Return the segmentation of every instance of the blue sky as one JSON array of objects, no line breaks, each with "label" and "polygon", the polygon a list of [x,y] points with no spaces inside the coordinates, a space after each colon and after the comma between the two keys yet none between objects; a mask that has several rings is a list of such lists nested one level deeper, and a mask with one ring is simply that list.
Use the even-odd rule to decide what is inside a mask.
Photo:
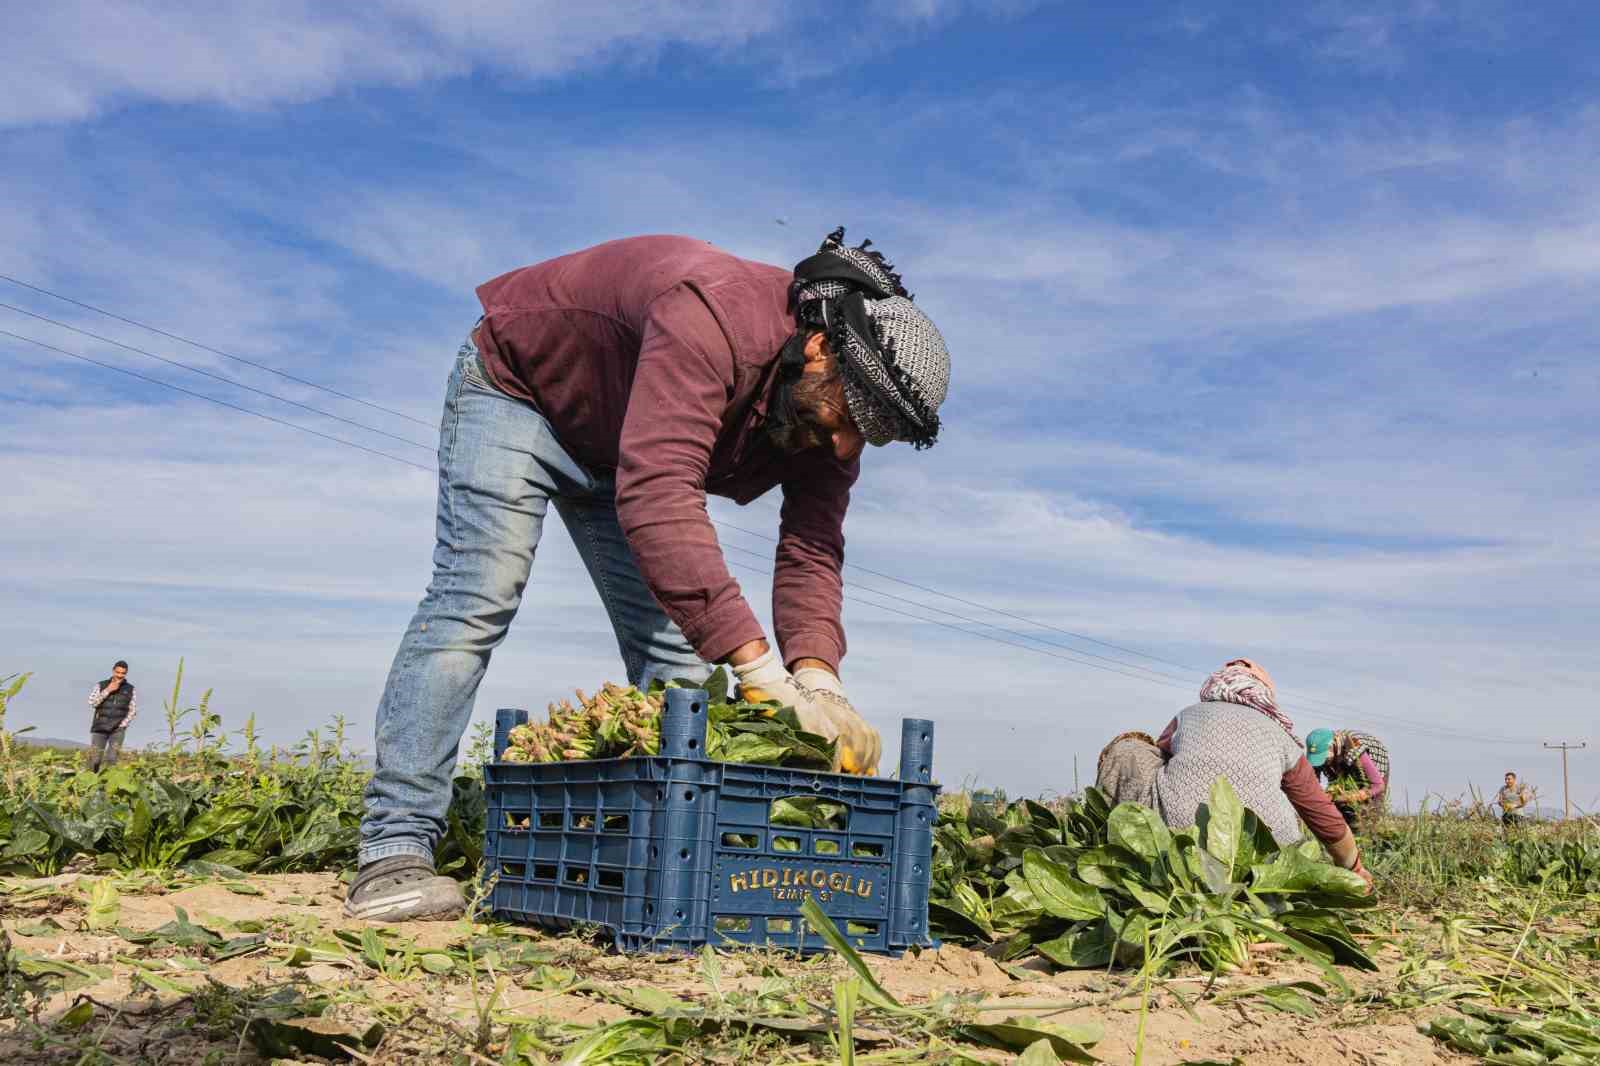
[{"label": "blue sky", "polygon": [[[0,46],[0,271],[403,412],[428,426],[338,399],[3,282],[0,301],[328,410],[422,447],[328,420],[0,308],[0,328],[428,464],[447,366],[476,313],[472,287],[499,272],[617,235],[690,233],[752,258],[792,264],[838,223],[887,250],[947,337],[956,362],[945,437],[932,452],[873,451],[847,527],[850,561],[1025,618],[995,615],[857,571],[845,678],[857,705],[894,740],[904,714],[939,721],[939,776],[1029,791],[1067,788],[1115,731],[1160,728],[1222,659],[1246,653],[1271,667],[1299,724],[1365,727],[1390,741],[1400,793],[1458,795],[1515,765],[1559,803],[1557,762],[1540,742],[1593,737],[1600,614],[1597,325],[1600,22],[1577,4],[1190,5],[625,3],[570,5],[381,0],[361,6],[57,2],[11,18]],[[365,738],[393,648],[426,579],[434,513],[431,475],[0,337],[0,479],[11,505],[0,531],[0,672],[36,671],[14,715],[58,736],[84,729],[83,690],[123,656],[147,697],[134,742],[161,734],[156,699],[181,654],[233,729],[253,710],[270,739],[289,740],[338,712]],[[551,526],[514,633],[497,655],[477,706],[531,706],[620,673],[604,617],[559,525]],[[773,510],[712,503],[715,517],[770,535]],[[1087,652],[1162,671],[1168,679],[1130,678],[1069,660]],[[1600,803],[1600,763],[1573,757],[1574,801]],[[724,527],[731,560],[762,567],[769,543]],[[872,589],[935,605],[915,623]],[[771,592],[762,574],[735,570],[760,613]]]}]

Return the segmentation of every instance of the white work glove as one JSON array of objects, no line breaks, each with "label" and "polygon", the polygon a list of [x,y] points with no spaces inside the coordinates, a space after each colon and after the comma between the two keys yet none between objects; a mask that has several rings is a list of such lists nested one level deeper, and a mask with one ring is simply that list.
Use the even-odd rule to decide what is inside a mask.
[{"label": "white work glove", "polygon": [[806,694],[775,653],[770,649],[759,657],[744,664],[731,666],[738,681],[741,697],[745,700],[758,703],[772,701],[794,709],[802,717],[802,725],[806,728],[802,707],[810,703]]},{"label": "white work glove", "polygon": [[830,672],[819,668],[804,668],[796,674],[790,673],[774,651],[770,650],[748,663],[732,666],[743,699],[753,702],[773,701],[793,709],[802,729],[836,742],[835,769],[858,774],[875,774],[882,746],[877,733],[857,714],[844,697],[838,678]]},{"label": "white work glove", "polygon": [[846,773],[876,777],[882,750],[881,736],[864,720],[845,696],[839,678],[828,670],[817,667],[806,667],[795,672],[794,678],[799,687],[808,695],[815,711],[829,722],[829,731],[813,730],[835,740],[837,761],[841,770]]}]

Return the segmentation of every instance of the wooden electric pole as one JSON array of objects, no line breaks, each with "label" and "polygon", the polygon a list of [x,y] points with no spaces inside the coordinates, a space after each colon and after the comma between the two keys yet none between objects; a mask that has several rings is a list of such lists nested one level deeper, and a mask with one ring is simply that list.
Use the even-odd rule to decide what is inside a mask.
[{"label": "wooden electric pole", "polygon": [[1570,820],[1570,799],[1568,765],[1568,750],[1581,750],[1587,747],[1586,742],[1571,744],[1564,742],[1560,744],[1544,743],[1544,748],[1552,750],[1560,750],[1562,754],[1564,816],[1564,820]]}]

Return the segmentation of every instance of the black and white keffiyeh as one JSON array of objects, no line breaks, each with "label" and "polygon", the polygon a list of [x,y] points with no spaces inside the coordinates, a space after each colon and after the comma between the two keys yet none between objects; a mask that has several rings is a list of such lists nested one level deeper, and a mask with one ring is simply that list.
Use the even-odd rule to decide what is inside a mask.
[{"label": "black and white keffiyeh", "polygon": [[844,244],[843,226],[828,235],[816,254],[796,265],[791,298],[799,329],[784,350],[785,362],[796,360],[810,331],[823,331],[840,363],[849,413],[868,443],[881,446],[897,440],[910,442],[919,450],[935,443],[940,427],[937,411],[947,395],[950,359],[941,333],[913,303],[900,278],[880,252],[870,250],[870,240],[854,248]]}]

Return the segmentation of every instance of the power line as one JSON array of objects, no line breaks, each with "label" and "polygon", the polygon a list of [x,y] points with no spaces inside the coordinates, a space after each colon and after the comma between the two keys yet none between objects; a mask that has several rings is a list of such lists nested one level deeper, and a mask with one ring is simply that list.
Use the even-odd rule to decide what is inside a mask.
[{"label": "power line", "polygon": [[[1339,703],[1318,697],[1300,695],[1285,699],[1285,706],[1304,707],[1308,713],[1328,714],[1334,712],[1378,722],[1443,739],[1456,738],[1491,744],[1537,744],[1533,738],[1490,737],[1447,730],[1434,724]],[[880,571],[846,562],[844,566],[940,597],[1071,636],[1183,669],[1203,677],[1209,672],[1143,653],[1016,614],[969,600]],[[925,609],[955,617],[974,625],[988,626],[1021,639],[1110,662],[1128,669],[1147,672],[1153,679],[1191,681],[1167,673],[1067,645],[1035,635],[1022,633],[881,590],[868,588],[873,592]],[[777,538],[721,520],[713,519],[718,525],[776,544]],[[726,547],[754,554],[748,549],[730,544]],[[1284,692],[1285,697],[1291,697],[1293,692]]]},{"label": "power line", "polygon": [[[432,424],[404,413],[236,355],[223,350],[9,275],[0,274],[0,279],[17,286],[145,330],[227,359],[271,373],[290,381],[432,428]],[[971,600],[859,564],[846,562],[847,568],[904,586],[937,597],[1125,654],[1185,671],[1190,674],[1204,674],[1203,670],[1133,648],[1100,639],[1017,613]],[[244,384],[121,342],[115,341],[8,304],[0,304],[12,310],[107,343],[113,344],[248,390],[404,443],[431,451],[434,446],[398,436]],[[1028,635],[980,621],[967,619],[973,625],[988,625],[1024,639],[1135,670],[1148,672],[1158,677],[1169,679],[1172,675],[1033,635]],[[1376,720],[1408,724],[1421,728],[1429,728],[1426,724],[1394,716],[1382,715],[1319,697],[1299,696],[1295,702],[1322,706],[1332,710],[1364,716]],[[774,542],[774,538],[722,521],[717,522],[723,527]],[[942,610],[901,596],[893,598],[931,610]],[[777,511],[772,505],[761,501],[762,508]],[[888,597],[882,590],[869,590]],[[955,617],[965,617],[949,612],[942,612]],[[407,464],[424,470],[418,463]],[[388,454],[366,448],[376,454]],[[1517,743],[1534,743],[1530,739]]]},{"label": "power line", "polygon": [[[256,416],[277,424],[302,431],[335,443],[345,444],[382,457],[431,473],[433,468],[423,466],[400,457],[341,438],[326,434],[234,404],[151,377],[107,363],[28,337],[0,328],[0,334],[73,358],[199,399],[208,401],[242,413]],[[1023,644],[1017,643],[936,620],[926,618],[870,600],[864,600],[859,597],[846,597],[896,614],[1023,650],[1033,652],[1133,679],[1186,687],[1176,681],[1135,674]],[[770,577],[771,572],[744,564],[735,564]]]},{"label": "power line", "polygon": [[[843,593],[845,599],[918,621],[982,639],[993,641],[1010,647],[1114,674],[1134,680],[1150,682],[1194,692],[1194,688],[1185,683],[1159,676],[1135,675],[1095,663],[1073,658],[1032,645],[1023,644],[920,615],[868,599]],[[1418,722],[1414,725],[1400,724],[1394,726],[1398,731],[1416,733],[1433,739],[1470,742],[1501,746],[1510,743],[1533,743],[1505,738],[1494,738],[1447,730]],[[773,576],[772,572],[735,560],[729,560],[729,565],[769,577]],[[1383,717],[1367,712],[1358,712],[1360,717],[1379,720]],[[889,595],[877,590],[867,589],[879,595]],[[940,610],[929,605],[918,605],[927,609]],[[968,619],[973,625],[987,624]],[[738,549],[750,554],[750,549]]]},{"label": "power line", "polygon": [[[965,629],[954,624],[924,617],[905,610],[844,593],[844,598],[921,622],[937,626],[970,636],[993,641],[1011,647],[1043,655],[1136,680],[1187,688],[1176,681],[1161,681],[1156,678],[1128,673],[1095,663],[1071,658],[1048,650],[1003,639],[992,634]],[[772,572],[739,561],[730,561],[729,565],[771,577]]]},{"label": "power line", "polygon": [[377,456],[389,459],[428,473],[435,473],[434,468],[419,464],[399,456],[352,441],[325,433],[263,413],[95,359],[28,337],[0,328],[0,336],[6,336],[124,375],[206,401],[332,442],[349,446]]},{"label": "power line", "polygon": [[[1019,614],[970,600],[881,571],[857,564],[846,562],[844,567],[865,573],[933,595],[1083,641],[1183,670],[1188,674],[1207,675],[1209,671],[1103,640]],[[1025,638],[1138,669],[1147,669],[1124,661],[1084,651],[1036,636],[1030,635]],[[1300,696],[1300,702],[1324,704],[1334,709],[1362,713],[1357,709],[1316,697]],[[775,542],[775,538],[728,523],[723,524],[749,535]],[[779,510],[771,504],[761,503],[765,509],[773,511]],[[1172,675],[1154,671],[1162,676],[1171,677]]]},{"label": "power line", "polygon": [[[1054,631],[1070,637],[1193,673],[1202,672],[1191,666],[1166,659],[1099,639],[1031,618],[954,595],[890,574],[857,564],[846,562],[846,567],[959,603],[993,613],[1040,628]],[[733,526],[741,532],[760,537],[765,535]],[[766,509],[775,510],[769,503]]]},{"label": "power line", "polygon": [[301,409],[405,444],[431,451],[435,446],[385,431],[365,424],[247,384],[188,363],[170,358],[27,310],[1,301],[2,308],[101,342],[115,346],[197,374]]},{"label": "power line", "polygon": [[[1024,650],[1137,680],[1186,688],[1190,682],[1154,669],[1003,627],[868,586],[854,585],[858,589],[1012,636],[1069,653],[1061,654],[905,612],[871,600],[856,600],[900,615]],[[425,426],[428,422],[299,377],[1,273],[2,280],[284,378]],[[931,595],[1126,654],[1193,673],[1204,673],[1190,666],[946,592],[866,566],[847,562],[843,566]],[[106,363],[2,329],[0,334],[234,410],[429,472],[434,469],[388,453]],[[0,307],[149,357],[412,446],[432,450],[432,446],[380,430],[167,357],[1,302]],[[1315,704],[1408,731],[1443,739],[1459,739],[1494,744],[1536,742],[1526,739],[1481,736],[1447,730],[1431,724],[1354,707],[1319,697],[1303,696],[1292,702]],[[707,515],[720,527],[775,543],[778,539]],[[1120,669],[1085,660],[1096,659]],[[728,545],[751,554],[749,549]]]},{"label": "power line", "polygon": [[288,373],[268,365],[250,360],[168,331],[5,274],[0,274],[0,280],[93,312],[230,360],[270,373],[302,385],[323,391],[333,395],[429,428],[434,428],[430,422],[309,380]]},{"label": "power line", "polygon": [[[1028,634],[989,623],[955,612],[872,587],[851,583],[851,587],[928,611],[932,611],[971,625],[986,627],[1023,640],[1039,641],[1053,647],[1061,647]],[[1192,687],[1192,679],[1175,676],[1078,649],[1063,648],[1075,656],[1086,656],[1132,670],[1142,671],[1140,675],[1123,674],[1137,679],[1177,684],[1187,688]],[[722,547],[758,557],[763,557],[759,552],[734,544],[727,544]],[[1091,667],[1097,664],[1080,659],[1068,659]],[[1038,651],[1042,650],[1028,645],[1027,650]],[[722,524],[718,519],[711,519],[715,523]],[[978,637],[985,634],[972,633]]]}]

